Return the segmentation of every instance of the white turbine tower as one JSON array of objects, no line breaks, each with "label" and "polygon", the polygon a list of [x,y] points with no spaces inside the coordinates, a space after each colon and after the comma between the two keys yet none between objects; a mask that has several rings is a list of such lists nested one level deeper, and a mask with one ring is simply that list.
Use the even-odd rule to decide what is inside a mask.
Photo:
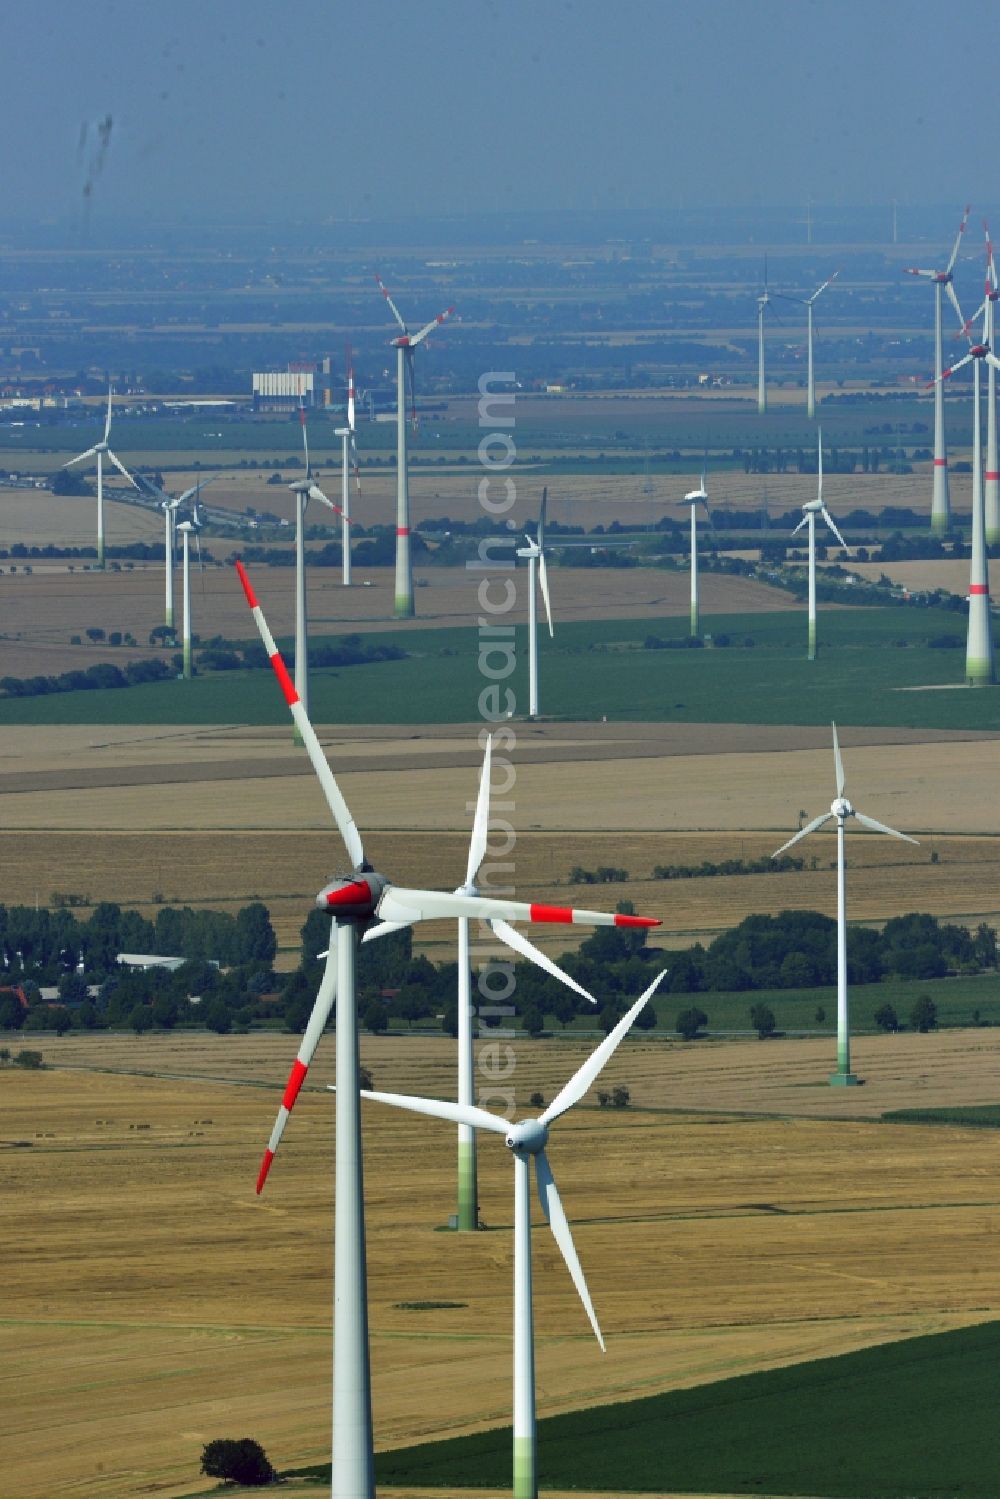
[{"label": "white turbine tower", "polygon": [[692,637],[698,637],[700,633],[700,614],[697,529],[697,509],[699,504],[703,506],[709,526],[714,530],[708,503],[708,498],[705,483],[705,474],[702,473],[700,488],[686,493],[683,503],[690,506],[690,632]]},{"label": "white turbine tower", "polygon": [[817,652],[816,609],[816,516],[820,515],[842,546],[847,545],[823,502],[823,474],[822,433],[821,428],[818,434],[818,490],[816,499],[803,504],[804,517],[792,532],[793,536],[804,527],[808,525],[808,641],[807,660],[815,661]]},{"label": "white turbine tower", "polygon": [[97,463],[97,566],[103,570],[105,566],[104,519],[103,462],[105,454],[132,486],[138,488],[136,482],[111,449],[109,443],[112,408],[112,388],[109,384],[107,411],[103,437],[100,442],[64,464],[63,468],[71,467],[91,457],[96,457]]},{"label": "white turbine tower", "polygon": [[836,783],[836,796],[829,811],[816,818],[779,848],[771,857],[776,858],[796,843],[832,820],[836,820],[838,842],[837,887],[838,906],[837,916],[838,1034],[836,1072],[829,1076],[830,1084],[836,1086],[857,1086],[859,1079],[851,1072],[847,969],[846,891],[845,825],[851,816],[865,828],[914,844],[916,840],[893,829],[857,811],[846,797],[844,771],[835,723],[833,731]]},{"label": "white turbine tower", "polygon": [[413,409],[414,424],[416,420],[413,361],[415,348],[454,312],[454,306],[448,308],[411,336],[401,315],[380,277],[376,275],[375,279],[395,320],[403,332],[391,342],[397,351],[397,501],[395,594],[394,613],[397,618],[409,618],[415,614],[410,546],[410,508],[409,504],[406,420],[408,385]]},{"label": "white turbine tower", "polygon": [[342,582],[345,587],[351,586],[350,497],[350,471],[353,466],[357,492],[360,497],[360,480],[355,431],[355,398],[353,369],[348,355],[348,366],[347,421],[345,426],[335,429],[335,434],[342,439],[342,489],[341,493],[342,547]]},{"label": "white turbine tower", "polygon": [[503,1135],[514,1160],[514,1317],[513,1342],[513,1499],[537,1499],[537,1449],[530,1213],[530,1162],[533,1158],[540,1203],[602,1351],[605,1344],[545,1149],[552,1124],[583,1098],[661,981],[661,973],[539,1116],[514,1124],[483,1109],[364,1089],[361,1097],[411,1111]]},{"label": "white turbine tower", "polygon": [[820,295],[825,291],[840,274],[839,268],[808,298],[801,298],[782,295],[784,300],[799,302],[807,308],[807,416],[811,419],[815,418],[816,409],[814,365],[814,323],[813,308]]},{"label": "white turbine tower", "polygon": [[[300,417],[305,465],[305,477],[288,485],[296,499],[296,534],[295,658],[294,665],[296,692],[308,713],[308,655],[307,588],[304,545],[305,513],[309,499],[319,500],[337,514],[340,510],[323,492],[316,483],[312,473],[308,442],[305,408],[300,404]],[[299,742],[297,730],[294,739]]]},{"label": "white turbine tower", "polygon": [[943,370],[942,327],[942,294],[945,290],[961,321],[962,317],[953,286],[953,271],[970,212],[967,204],[950,257],[944,270],[937,271],[926,269],[906,268],[906,273],[929,280],[933,283],[935,295],[935,400],[934,465],[931,524],[931,530],[937,534],[945,533],[951,526],[950,500],[945,435],[943,386],[939,383]]},{"label": "white turbine tower", "polygon": [[182,678],[189,681],[192,676],[192,640],[190,574],[190,539],[193,534],[196,539],[199,526],[196,508],[193,518],[179,523],[176,528],[182,539]]},{"label": "white turbine tower", "polygon": [[765,315],[771,301],[768,286],[767,259],[765,254],[764,261],[764,271],[763,290],[757,299],[758,366],[758,412],[762,415],[767,412],[767,399],[765,369],[764,331]]},{"label": "white turbine tower", "polygon": [[1000,368],[1000,361],[990,348],[985,331],[989,324],[992,306],[988,298],[980,309],[984,318],[984,338],[976,344],[968,334],[969,353],[942,373],[936,383],[938,387],[956,371],[971,362],[973,366],[972,525],[966,672],[967,683],[972,686],[988,685],[995,679],[985,525],[981,430],[981,392],[980,369],[984,360],[991,369]]},{"label": "white turbine tower", "polygon": [[270,632],[241,562],[236,568],[263,643],[347,851],[351,872],[334,878],[317,896],[316,905],[331,917],[331,936],[322,980],[258,1175],[257,1192],[261,1192],[288,1118],[336,999],[337,1003],[336,1068],[336,1165],[332,1494],[335,1499],[374,1499],[374,1486],[361,1141],[356,976],[357,944],[419,921],[452,918],[646,927],[660,924],[647,918],[537,905],[496,898],[400,887],[376,872],[367,861],[361,837]]},{"label": "white turbine tower", "polygon": [[529,718],[537,718],[539,713],[538,702],[538,643],[536,577],[542,595],[550,638],[554,635],[550,606],[544,548],[544,535],[547,500],[547,486],[543,491],[535,538],[526,535],[526,546],[517,550],[517,557],[529,560],[529,623],[528,627],[529,645]]}]

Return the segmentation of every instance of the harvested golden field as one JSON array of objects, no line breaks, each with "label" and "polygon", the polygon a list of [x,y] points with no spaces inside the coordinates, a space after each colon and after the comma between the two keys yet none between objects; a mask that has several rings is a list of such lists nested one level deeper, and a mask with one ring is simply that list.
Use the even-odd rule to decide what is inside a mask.
[{"label": "harvested golden field", "polygon": [[[198,1491],[200,1447],[215,1435],[253,1433],[280,1466],[323,1459],[329,1453],[332,1101],[324,1091],[305,1092],[263,1199],[253,1197],[253,1180],[281,1087],[234,1087],[197,1074],[278,1082],[290,1062],[293,1038],[99,1038],[58,1047],[59,1071],[0,1073],[3,1103],[1,1223],[19,1252],[10,1264],[0,1343],[18,1376],[7,1393],[5,1490],[18,1499],[50,1499],[55,1492],[95,1499]],[[706,1114],[580,1111],[563,1121],[551,1153],[609,1348],[599,1355],[556,1249],[542,1229],[535,1233],[537,1356],[541,1413],[618,1399],[991,1318],[1000,1303],[993,1138],[986,1132],[892,1126],[855,1119],[749,1120],[721,1113],[737,1101],[768,1109],[779,1098],[830,1104],[830,1090],[807,1086],[829,1060],[808,1043],[698,1047],[627,1043],[608,1075],[676,1108],[704,1107]],[[368,1232],[376,1437],[380,1447],[509,1420],[511,1261],[510,1165],[502,1146],[480,1149],[482,1215],[494,1232],[462,1238],[433,1233],[452,1208],[454,1138],[449,1128],[365,1107]],[[861,1058],[869,1079],[864,1105],[928,1102],[928,1073],[953,1100],[995,1088],[996,1046],[974,1052],[954,1037],[881,1038]],[[438,1041],[365,1043],[380,1086],[443,1088],[454,1063],[453,1047]],[[519,1045],[516,1093],[556,1087],[582,1053],[578,1044]],[[181,1072],[177,1078],[62,1069],[74,1062]],[[331,1037],[316,1060],[318,1082],[332,1075]],[[458,1302],[451,1310],[407,1310],[417,1299]]]},{"label": "harvested golden field", "polygon": [[[68,728],[7,728],[0,751],[1,898],[9,903],[47,902],[54,892],[138,906],[151,915],[159,902],[236,907],[258,897],[267,903],[288,962],[314,896],[344,857],[309,766],[283,729]],[[797,827],[799,810],[820,811],[831,772],[826,730],[715,725],[710,741],[697,725],[538,725],[520,730],[512,822],[518,834],[504,877],[524,899],[556,898],[603,909],[624,895],[663,921],[667,945],[715,933],[754,911],[833,908],[834,835],[822,834],[802,850],[807,865],[799,872],[654,881],[654,866],[765,858]],[[852,918],[876,922],[915,908],[973,923],[1000,917],[1000,825],[994,804],[980,796],[996,760],[993,736],[875,729],[843,731],[853,786],[865,787],[864,809],[921,839],[919,849],[856,832],[849,836]],[[456,884],[464,869],[480,753],[475,727],[462,730],[355,730],[321,734],[375,861],[401,883]],[[602,887],[574,881],[574,866],[593,871],[601,864],[627,870],[628,884]],[[419,932],[425,950],[451,949],[449,927],[432,925]],[[538,936],[548,950],[563,951],[585,935],[560,928]]]},{"label": "harvested golden field", "polygon": [[[163,622],[163,567],[136,563],[133,571],[123,573],[54,570],[0,575],[0,636],[5,674],[25,676],[56,673],[109,660],[121,665],[134,658],[163,654],[148,647],[149,630]],[[650,570],[554,569],[550,586],[554,612],[562,621],[613,618],[685,617],[689,609],[689,586],[684,574]],[[343,588],[338,568],[307,568],[310,629],[317,636],[372,630],[400,630],[400,622],[393,618],[393,571],[388,568],[355,569],[355,587]],[[206,640],[217,634],[236,640],[250,639],[253,627],[234,568],[216,565],[192,574],[192,629]],[[415,568],[418,616],[406,629],[476,626],[480,613],[476,581],[459,568]],[[788,609],[788,595],[749,579],[706,574],[702,588],[702,606],[706,613],[742,613]],[[294,632],[294,568],[271,568],[258,584],[269,622],[276,636]],[[84,635],[91,626],[135,635],[136,648],[91,644]],[[519,624],[528,618],[526,587],[516,609],[511,610],[506,622]],[[219,559],[239,550],[238,542],[205,542]],[[179,619],[180,585],[178,572],[174,619]],[[71,645],[72,635],[84,636],[81,645]]]},{"label": "harvested golden field", "polygon": [[[0,532],[5,547],[19,542],[27,545],[96,546],[97,506],[95,478],[95,496],[59,496],[43,490],[0,488]],[[105,477],[105,533],[108,544],[122,545],[137,541],[159,542],[163,537],[162,515],[125,503],[116,503],[114,495],[125,490],[125,481]],[[46,563],[34,563],[35,568],[46,567]]]},{"label": "harvested golden field", "polygon": [[[860,575],[876,581],[882,572],[895,583],[914,592],[943,589],[963,597],[967,597],[970,578],[970,565],[968,560],[937,559],[924,561],[873,563],[854,563],[851,568]],[[963,633],[963,619],[960,615],[956,621],[956,633]]]}]

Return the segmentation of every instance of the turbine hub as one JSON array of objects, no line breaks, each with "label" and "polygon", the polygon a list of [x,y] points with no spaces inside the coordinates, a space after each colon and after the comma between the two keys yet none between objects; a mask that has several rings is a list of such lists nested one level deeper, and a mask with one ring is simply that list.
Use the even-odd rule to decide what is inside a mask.
[{"label": "turbine hub", "polygon": [[373,872],[355,872],[351,875],[335,877],[316,897],[316,906],[339,920],[352,921],[363,921],[372,919],[386,885],[385,878]]},{"label": "turbine hub", "polygon": [[516,1154],[526,1156],[539,1154],[544,1148],[548,1139],[548,1128],[537,1119],[531,1119],[513,1125],[507,1133],[505,1142],[508,1148]]},{"label": "turbine hub", "polygon": [[854,810],[852,805],[846,797],[841,796],[835,799],[831,805],[831,813],[841,821],[854,814]]}]

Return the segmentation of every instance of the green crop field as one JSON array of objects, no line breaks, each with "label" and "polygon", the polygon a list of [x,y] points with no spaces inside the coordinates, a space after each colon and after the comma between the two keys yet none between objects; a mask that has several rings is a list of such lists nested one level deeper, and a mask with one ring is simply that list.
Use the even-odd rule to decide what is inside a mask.
[{"label": "green crop field", "polygon": [[889,1123],[910,1123],[924,1125],[939,1125],[981,1129],[1000,1129],[1000,1105],[971,1105],[950,1107],[894,1110],[882,1114],[883,1121]]},{"label": "green crop field", "polygon": [[[926,641],[942,634],[964,638],[964,616],[944,611],[888,608],[831,610],[820,616],[820,659],[812,664],[805,660],[805,611],[719,616],[702,621],[708,634],[729,636],[728,648],[649,650],[641,648],[646,636],[682,640],[687,623],[677,618],[567,623],[539,647],[541,688],[546,716],[556,719],[807,724],[830,723],[987,730],[1000,729],[1000,697],[991,691],[900,691],[896,688],[963,683],[964,649],[932,649]],[[479,695],[487,683],[479,668],[477,634],[471,629],[399,631],[379,637],[411,652],[409,659],[312,673],[311,710],[318,723],[464,723],[479,716]],[[7,723],[212,723],[281,724],[287,710],[268,673],[213,674],[190,682],[174,681],[133,688],[4,699],[3,710]],[[514,714],[522,714],[527,702],[526,638],[523,629],[517,635],[518,662],[506,685],[512,690]]]},{"label": "green crop field", "polygon": [[[600,1491],[615,1495],[644,1492],[806,1495],[819,1499],[996,1499],[999,1487],[995,1413],[1000,1395],[1000,1323],[993,1323],[884,1345],[859,1352],[541,1420],[538,1430],[540,1484],[543,1489]],[[511,1481],[511,1432],[506,1429],[384,1453],[377,1458],[378,1483],[455,1489],[479,1486],[503,1488]],[[329,1467],[298,1470],[329,1481]]]}]

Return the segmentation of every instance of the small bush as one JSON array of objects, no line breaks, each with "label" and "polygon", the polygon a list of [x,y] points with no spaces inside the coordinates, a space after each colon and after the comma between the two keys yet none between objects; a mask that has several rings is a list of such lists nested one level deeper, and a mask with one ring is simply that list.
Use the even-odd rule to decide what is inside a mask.
[{"label": "small bush", "polygon": [[39,1051],[23,1049],[14,1056],[14,1065],[30,1070],[38,1070],[44,1068],[43,1054]]},{"label": "small bush", "polygon": [[539,1091],[535,1091],[530,1096],[529,1101],[529,1105],[534,1108],[543,1109],[545,1105],[545,1100],[543,1094]]},{"label": "small bush", "polygon": [[613,1107],[621,1109],[629,1107],[630,1101],[630,1090],[625,1086],[619,1085],[613,1089],[611,1102]]},{"label": "small bush", "polygon": [[915,1001],[910,1014],[910,1024],[912,1028],[920,1033],[927,1033],[937,1027],[937,1005],[926,995],[922,995]]}]

